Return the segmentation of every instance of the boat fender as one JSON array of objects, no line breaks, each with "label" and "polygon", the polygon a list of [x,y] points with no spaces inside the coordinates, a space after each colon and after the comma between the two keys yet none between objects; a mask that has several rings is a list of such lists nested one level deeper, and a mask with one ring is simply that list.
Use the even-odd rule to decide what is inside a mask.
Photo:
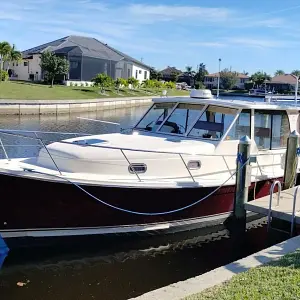
[{"label": "boat fender", "polygon": [[0,269],[2,268],[4,261],[7,256],[8,255],[9,249],[4,240],[1,236],[0,234]]}]

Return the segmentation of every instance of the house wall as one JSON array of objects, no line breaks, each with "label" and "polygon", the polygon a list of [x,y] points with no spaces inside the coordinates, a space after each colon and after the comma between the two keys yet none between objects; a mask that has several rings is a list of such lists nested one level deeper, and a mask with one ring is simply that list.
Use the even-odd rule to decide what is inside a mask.
[{"label": "house wall", "polygon": [[[23,60],[19,62],[15,62],[11,63],[9,67],[13,72],[12,80],[14,78],[18,80],[25,80],[23,81],[33,80],[37,81],[41,80],[41,68],[39,64],[40,64],[40,55],[36,54],[34,54],[32,59],[24,60]],[[32,79],[30,79],[30,74],[34,75]]]},{"label": "house wall", "polygon": [[[204,81],[204,85],[208,88],[217,88],[218,78],[219,77],[205,77]],[[245,88],[245,83],[249,81],[249,79],[247,78],[238,78],[238,79],[234,87],[236,88],[243,89]],[[221,86],[221,81],[220,83],[220,88]]]},{"label": "house wall", "polygon": [[138,66],[134,64],[132,66],[132,77],[133,77],[139,80],[140,84],[141,83],[145,80],[150,78],[150,71],[148,69],[144,68],[140,67],[142,66]]}]

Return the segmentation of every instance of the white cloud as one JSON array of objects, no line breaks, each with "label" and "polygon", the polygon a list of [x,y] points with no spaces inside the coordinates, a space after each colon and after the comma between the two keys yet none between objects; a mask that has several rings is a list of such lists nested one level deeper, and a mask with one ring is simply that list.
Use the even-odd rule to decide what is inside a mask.
[{"label": "white cloud", "polygon": [[231,38],[227,38],[226,40],[228,44],[232,44],[241,45],[248,47],[263,48],[280,48],[285,46],[286,44],[287,46],[287,41],[275,40],[261,38],[257,38],[237,37],[233,37]]},{"label": "white cloud", "polygon": [[[170,20],[186,18],[199,17],[203,20],[210,21],[224,21],[232,15],[232,11],[228,9],[224,8],[212,8],[206,7],[194,6],[158,5],[133,4],[129,6],[129,12],[134,15],[139,16],[145,17],[147,16],[156,17],[156,20],[166,21]],[[192,21],[195,22],[195,20]]]}]

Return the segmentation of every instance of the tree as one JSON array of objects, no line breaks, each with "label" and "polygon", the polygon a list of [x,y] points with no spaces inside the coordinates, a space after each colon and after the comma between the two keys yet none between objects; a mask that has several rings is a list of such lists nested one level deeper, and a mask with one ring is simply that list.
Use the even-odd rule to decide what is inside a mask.
[{"label": "tree", "polygon": [[191,80],[190,79],[190,84],[193,85],[194,85],[195,81],[196,72],[192,69],[192,66],[186,66],[186,73]]},{"label": "tree", "polygon": [[276,73],[275,71],[274,76],[278,76],[286,74],[285,73],[283,70],[279,69],[280,70],[276,70]]},{"label": "tree", "polygon": [[209,73],[206,69],[206,68],[205,64],[201,63],[200,63],[198,67],[198,71],[195,76],[197,82],[202,82],[203,84],[206,75],[210,74]]},{"label": "tree", "polygon": [[174,71],[172,72],[171,72],[170,76],[170,80],[173,82],[177,82],[178,78],[178,77],[180,74],[180,72]]},{"label": "tree", "polygon": [[299,77],[300,77],[300,70],[293,70],[291,74],[296,76]]},{"label": "tree", "polygon": [[237,82],[238,77],[238,73],[230,70],[226,68],[220,72],[220,83],[222,87],[226,90],[232,89],[235,85]]},{"label": "tree", "polygon": [[56,76],[63,75],[67,75],[69,71],[69,62],[64,58],[56,56],[55,54],[49,51],[46,51],[41,54],[41,61],[40,65],[41,69],[45,72],[46,77],[51,83],[51,87],[53,87],[54,80]]},{"label": "tree", "polygon": [[154,68],[151,68],[150,71],[150,79],[153,80],[153,79],[160,80],[162,78],[162,74]]},{"label": "tree", "polygon": [[[9,54],[11,50],[11,47],[9,43],[5,41],[1,42],[0,43],[0,73],[2,74],[3,67],[4,63],[4,61],[6,61]],[[0,82],[2,81],[1,79]]]},{"label": "tree", "polygon": [[271,76],[267,74],[264,72],[259,71],[251,75],[250,80],[253,84],[254,85],[261,86],[265,81],[270,80],[271,80]]},{"label": "tree", "polygon": [[10,63],[15,61],[17,62],[22,60],[22,56],[21,52],[16,50],[15,44],[13,44],[13,45],[10,49],[9,53],[7,55],[6,60],[8,63],[7,67],[7,71],[9,70],[10,64]]},{"label": "tree", "polygon": [[95,86],[99,86],[100,88],[101,93],[103,93],[105,87],[109,87],[112,86],[113,82],[113,79],[108,75],[104,73],[100,73],[96,75],[92,80],[93,81]]},{"label": "tree", "polygon": [[130,83],[134,88],[138,86],[139,82],[139,80],[135,79],[137,78],[131,77],[127,80],[129,85]]}]

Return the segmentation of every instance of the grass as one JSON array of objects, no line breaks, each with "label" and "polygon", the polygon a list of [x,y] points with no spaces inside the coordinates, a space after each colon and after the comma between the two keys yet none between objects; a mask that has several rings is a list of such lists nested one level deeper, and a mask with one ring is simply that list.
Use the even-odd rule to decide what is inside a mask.
[{"label": "grass", "polygon": [[[0,99],[43,100],[85,99],[105,98],[116,97],[152,96],[157,96],[161,94],[160,90],[139,89],[134,91],[126,89],[122,89],[118,92],[115,88],[106,89],[105,96],[99,93],[100,89],[95,87],[70,87],[58,85],[52,88],[48,85],[38,84],[27,82],[16,82],[4,82],[0,83]],[[174,90],[169,90],[168,95],[171,96],[178,96],[187,95],[190,93],[186,91]]]},{"label": "grass", "polygon": [[185,300],[223,300],[228,299],[237,300],[248,299],[254,300],[263,299],[267,300],[286,299],[300,299],[300,249],[295,252],[285,256],[278,260],[257,268],[250,269],[249,271],[236,275],[229,281],[219,286],[208,289],[198,294],[185,298]]}]

